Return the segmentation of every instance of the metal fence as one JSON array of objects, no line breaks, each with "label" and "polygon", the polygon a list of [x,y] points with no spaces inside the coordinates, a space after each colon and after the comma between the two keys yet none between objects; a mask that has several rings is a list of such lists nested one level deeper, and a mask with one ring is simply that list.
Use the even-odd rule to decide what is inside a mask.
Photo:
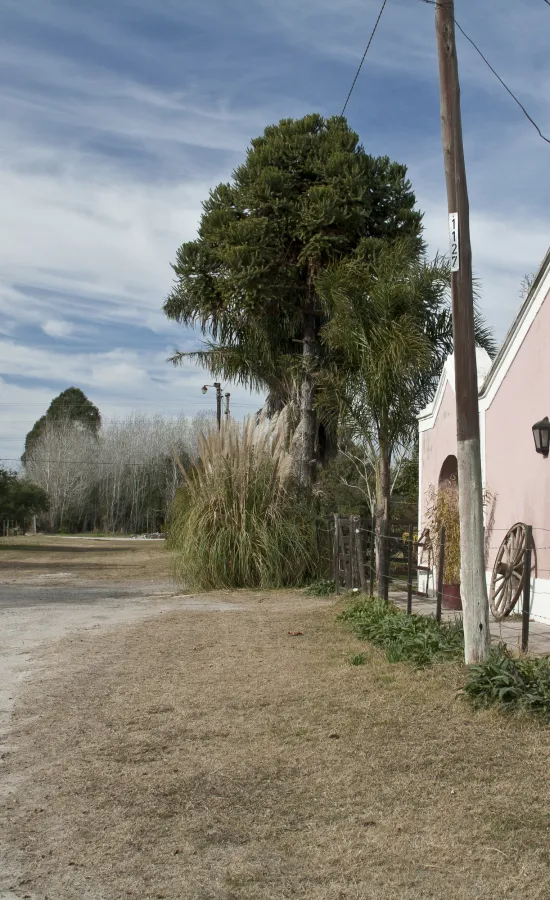
[{"label": "metal fence", "polygon": [[[447,591],[443,581],[445,561],[445,533],[443,529],[437,542],[437,561],[432,551],[415,535],[411,525],[404,535],[389,534],[383,522],[377,528],[374,520],[366,520],[356,515],[346,516],[335,514],[326,520],[324,550],[330,580],[334,581],[336,592],[355,591],[392,600],[408,614],[433,615],[438,622],[460,614],[461,607]],[[550,654],[550,620],[531,619],[532,591],[532,561],[533,548],[532,529],[528,526],[524,555],[524,571],[530,575],[524,578],[520,597],[506,616],[498,619],[490,613],[491,634],[494,641],[525,652],[530,650],[541,655]],[[422,551],[428,549],[428,560],[422,560]],[[486,546],[487,551],[500,549],[498,547]]]}]

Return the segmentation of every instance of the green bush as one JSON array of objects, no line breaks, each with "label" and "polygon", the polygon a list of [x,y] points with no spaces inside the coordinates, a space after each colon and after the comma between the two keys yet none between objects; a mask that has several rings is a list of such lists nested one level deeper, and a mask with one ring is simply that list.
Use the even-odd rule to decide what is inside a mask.
[{"label": "green bush", "polygon": [[[433,617],[409,616],[389,602],[375,598],[356,602],[341,613],[339,618],[347,622],[358,637],[384,649],[389,662],[409,661],[421,669],[438,661],[463,659],[464,649],[462,621],[458,619],[451,623],[438,624]],[[469,667],[466,683],[462,693],[476,709],[494,707],[505,713],[524,711],[550,723],[550,658],[515,657],[502,645],[492,651],[486,663]],[[348,657],[351,664],[361,664],[354,661],[358,657]]]},{"label": "green bush", "polygon": [[458,619],[451,623],[438,624],[435,618],[405,614],[391,603],[375,598],[360,601],[352,605],[341,614],[341,618],[348,622],[358,637],[384,649],[389,662],[408,661],[421,668],[446,659],[457,659],[462,657],[464,648],[462,622]]},{"label": "green bush", "polygon": [[186,584],[203,589],[219,588],[300,586],[317,576],[319,564],[314,503],[310,495],[298,489],[293,481],[291,458],[286,448],[287,439],[284,419],[280,416],[271,420],[252,418],[242,423],[225,423],[221,430],[211,427],[201,439],[199,464],[188,474],[177,495],[168,529],[168,546],[174,553],[176,575]]},{"label": "green bush", "polygon": [[507,712],[524,710],[542,716],[547,720],[550,716],[550,661],[548,657],[538,658],[521,657],[516,659],[502,646],[497,650],[492,651],[487,663],[469,667],[467,682],[464,689],[464,694],[476,708],[497,707]]},{"label": "green bush", "polygon": [[349,656],[349,661],[350,665],[357,666],[363,665],[366,661],[366,656],[362,652],[357,654],[353,654]]},{"label": "green bush", "polygon": [[334,594],[336,589],[335,582],[330,580],[323,579],[319,579],[306,586],[305,593],[315,596],[328,596]]}]

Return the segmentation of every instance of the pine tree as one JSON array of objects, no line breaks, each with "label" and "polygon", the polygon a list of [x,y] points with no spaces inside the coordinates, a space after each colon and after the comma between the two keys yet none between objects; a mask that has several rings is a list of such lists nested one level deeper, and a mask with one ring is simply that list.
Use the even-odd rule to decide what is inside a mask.
[{"label": "pine tree", "polygon": [[[405,234],[421,244],[421,214],[415,210],[415,198],[403,165],[367,154],[343,117],[325,119],[315,113],[298,120],[285,119],[251,142],[245,162],[234,171],[231,182],[216,186],[205,201],[197,239],[180,246],[174,267],[176,282],[163,308],[167,316],[185,325],[198,325],[207,339],[205,349],[191,355],[214,375],[271,392],[275,407],[286,401],[296,384],[299,395],[300,419],[296,449],[298,475],[302,483],[310,485],[314,472],[317,431],[315,404],[315,373],[325,364],[318,336],[325,320],[314,282],[326,266],[350,255],[364,237],[372,237],[390,240]],[[175,355],[176,362],[187,354]]]}]

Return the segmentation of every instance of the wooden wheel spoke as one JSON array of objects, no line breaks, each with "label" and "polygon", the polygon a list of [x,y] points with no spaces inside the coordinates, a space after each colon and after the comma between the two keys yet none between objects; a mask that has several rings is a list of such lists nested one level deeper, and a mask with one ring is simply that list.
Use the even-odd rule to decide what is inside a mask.
[{"label": "wooden wheel spoke", "polygon": [[536,573],[536,552],[533,545],[533,560],[530,573],[525,572],[526,527],[522,523],[518,523],[509,529],[502,542],[496,557],[491,578],[490,593],[490,606],[495,618],[501,619],[510,614],[517,603],[522,591],[526,577],[532,577],[532,572]]}]

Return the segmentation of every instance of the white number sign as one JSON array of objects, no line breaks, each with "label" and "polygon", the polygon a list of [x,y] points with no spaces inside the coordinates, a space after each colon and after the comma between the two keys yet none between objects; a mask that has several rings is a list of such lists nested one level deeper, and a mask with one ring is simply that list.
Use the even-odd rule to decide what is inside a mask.
[{"label": "white number sign", "polygon": [[459,257],[459,232],[458,213],[451,213],[449,216],[449,229],[450,247],[451,267],[451,271],[454,272],[458,271],[460,262]]}]

